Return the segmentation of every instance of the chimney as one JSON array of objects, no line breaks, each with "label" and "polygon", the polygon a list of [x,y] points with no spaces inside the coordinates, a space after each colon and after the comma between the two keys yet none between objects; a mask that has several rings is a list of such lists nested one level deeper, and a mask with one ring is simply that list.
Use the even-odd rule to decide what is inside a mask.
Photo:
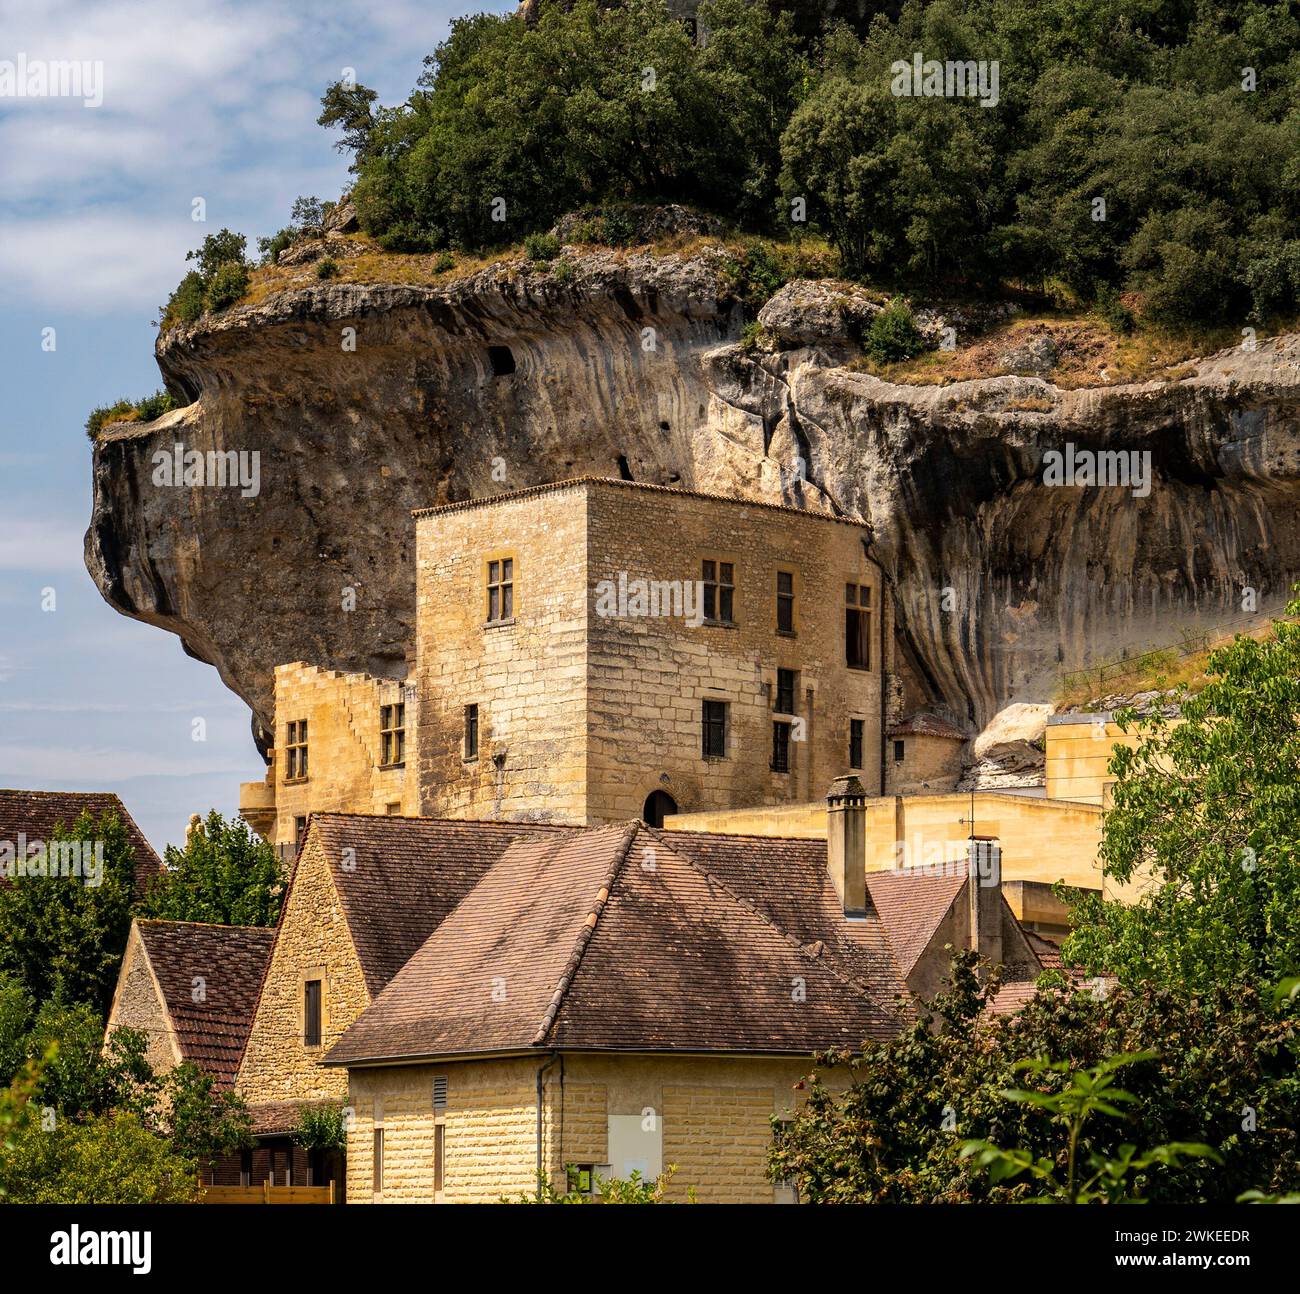
[{"label": "chimney", "polygon": [[866,791],[857,776],[847,775],[835,779],[827,796],[828,812],[828,871],[846,916],[866,916]]},{"label": "chimney", "polygon": [[1001,870],[1000,844],[996,840],[975,838],[969,841],[969,867],[967,884],[969,947],[994,966],[1003,962]]}]

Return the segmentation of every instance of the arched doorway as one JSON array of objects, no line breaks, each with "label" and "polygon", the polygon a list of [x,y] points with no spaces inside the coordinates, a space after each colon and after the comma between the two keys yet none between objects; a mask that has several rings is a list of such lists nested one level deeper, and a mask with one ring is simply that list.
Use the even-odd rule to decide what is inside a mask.
[{"label": "arched doorway", "polygon": [[654,790],[646,799],[643,810],[642,817],[646,824],[652,827],[662,827],[665,817],[678,813],[678,807],[676,801],[668,794],[661,790]]}]

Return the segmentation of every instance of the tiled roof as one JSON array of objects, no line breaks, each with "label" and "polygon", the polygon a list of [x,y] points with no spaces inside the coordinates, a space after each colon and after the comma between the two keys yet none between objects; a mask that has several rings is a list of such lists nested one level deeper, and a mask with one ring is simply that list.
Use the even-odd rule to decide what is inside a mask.
[{"label": "tiled roof", "polygon": [[248,1110],[252,1124],[252,1131],[255,1136],[287,1136],[299,1127],[304,1108],[323,1109],[340,1102],[317,1100],[313,1101],[292,1101],[250,1104]]},{"label": "tiled roof", "polygon": [[633,822],[513,845],[346,1033],[326,1060],[332,1064],[560,1047],[620,1050],[797,1054],[889,1036],[896,1030],[902,985],[875,913],[862,922],[847,922],[825,875],[825,843],[657,832]]},{"label": "tiled roof", "polygon": [[1045,970],[1052,969],[1064,969],[1064,963],[1059,945],[1031,930],[1025,929],[1026,938]]},{"label": "tiled roof", "polygon": [[[0,789],[0,839],[16,843],[20,833],[29,842],[50,839],[57,824],[70,829],[81,813],[88,810],[97,823],[109,810],[122,820],[134,850],[137,895],[142,893],[148,882],[162,870],[162,862],[117,795],[108,792],[33,791]],[[0,884],[8,883],[0,877]]]},{"label": "tiled roof", "polygon": [[[151,965],[159,983],[183,1057],[213,1074],[222,1088],[232,1085],[257,1004],[260,987],[274,937],[273,929],[140,919],[137,926]],[[202,993],[194,991],[201,980]]]},{"label": "tiled roof", "polygon": [[964,871],[956,875],[934,875],[912,872],[869,872],[866,877],[868,892],[883,921],[901,972],[905,977],[913,970],[965,884],[966,876]]},{"label": "tiled roof", "polygon": [[940,716],[925,712],[919,712],[904,719],[890,728],[887,735],[891,737],[912,735],[941,737],[961,741],[966,741],[966,734],[952,722]]},{"label": "tiled roof", "polygon": [[376,996],[515,840],[553,837],[582,829],[544,824],[470,821],[330,813],[313,815],[305,847],[325,850],[370,994]]}]

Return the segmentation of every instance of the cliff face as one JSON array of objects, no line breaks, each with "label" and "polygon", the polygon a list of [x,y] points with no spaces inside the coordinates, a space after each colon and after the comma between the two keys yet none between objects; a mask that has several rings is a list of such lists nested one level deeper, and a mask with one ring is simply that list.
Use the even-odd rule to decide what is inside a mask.
[{"label": "cliff face", "polygon": [[[265,726],[272,721],[272,667],[290,660],[401,678],[414,621],[412,508],[584,474],[609,475],[842,511],[872,523],[875,554],[893,582],[911,658],[938,700],[981,727],[1006,702],[1047,700],[1059,671],[1117,655],[1126,644],[1172,641],[1181,627],[1241,617],[1242,585],[1256,589],[1261,612],[1279,604],[1299,563],[1300,337],[1211,357],[1184,380],[1064,392],[1039,379],[1006,377],[939,387],[898,387],[843,367],[834,346],[750,351],[737,343],[743,315],[720,288],[715,255],[663,257],[583,254],[570,281],[518,265],[497,265],[443,286],[323,285],[289,291],[160,336],[157,356],[168,385],[194,402],[154,423],[111,428],[94,447],[94,512],[86,540],[87,566],[107,600],[122,612],[179,634],[189,652],[213,664]],[[1045,487],[1042,454],[1065,446],[1151,453],[1152,489]],[[154,484],[156,453],[185,450],[259,452],[261,491]]]}]

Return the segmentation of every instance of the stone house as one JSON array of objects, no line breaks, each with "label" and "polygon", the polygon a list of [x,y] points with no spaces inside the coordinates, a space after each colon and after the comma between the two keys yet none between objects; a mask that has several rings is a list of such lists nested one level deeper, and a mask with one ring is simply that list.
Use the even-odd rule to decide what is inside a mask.
[{"label": "stone house", "polygon": [[[233,1089],[275,933],[270,929],[139,919],[133,920],[106,1028],[106,1037],[124,1026],[144,1032],[148,1040],[147,1058],[157,1073],[166,1073],[183,1062],[191,1062],[215,1076],[217,1090]],[[209,1176],[214,1183],[238,1184],[241,1173],[251,1181],[264,1180],[255,1174],[271,1166],[247,1155],[245,1163],[222,1163]]]},{"label": "stone house", "polygon": [[[806,510],[618,480],[580,479],[416,512],[417,626],[406,681],[332,672],[298,662],[276,670],[276,742],[266,780],[244,786],[240,810],[268,837],[290,853],[313,811],[413,813],[448,818],[558,821],[586,825],[640,817],[654,825],[670,814],[808,802],[846,768],[882,792],[900,777],[947,789],[957,780],[964,739],[958,728],[923,711],[924,695],[904,654],[896,650],[892,605],[881,571],[870,555],[868,526]],[[887,736],[906,708],[911,727]]]},{"label": "stone house", "polygon": [[290,875],[281,914],[265,961],[236,1071],[235,1087],[249,1105],[259,1148],[257,1183],[268,1178],[276,1184],[318,1184],[314,1167],[290,1139],[305,1105],[343,1102],[348,1094],[345,1076],[318,1064],[322,1057],[462,898],[509,843],[523,836],[553,834],[564,829],[520,824],[444,822],[383,816],[321,814],[314,816]]},{"label": "stone house", "polygon": [[829,842],[663,832],[634,821],[511,843],[324,1057],[324,1068],[347,1073],[352,1121],[348,1139],[348,1202],[488,1202],[532,1193],[540,1172],[562,1190],[571,1165],[584,1185],[595,1175],[655,1174],[676,1164],[672,1198],[694,1186],[702,1202],[771,1202],[791,1198],[765,1176],[773,1119],[790,1113],[814,1052],[891,1036],[910,1015],[911,992],[935,988],[950,962],[949,945],[974,947],[1004,963],[1007,982],[994,1009],[1016,1009],[1051,956],[1044,943],[1022,930],[994,883],[973,885],[966,874],[870,876],[865,871],[862,788],[847,778],[832,798],[837,827]]}]

